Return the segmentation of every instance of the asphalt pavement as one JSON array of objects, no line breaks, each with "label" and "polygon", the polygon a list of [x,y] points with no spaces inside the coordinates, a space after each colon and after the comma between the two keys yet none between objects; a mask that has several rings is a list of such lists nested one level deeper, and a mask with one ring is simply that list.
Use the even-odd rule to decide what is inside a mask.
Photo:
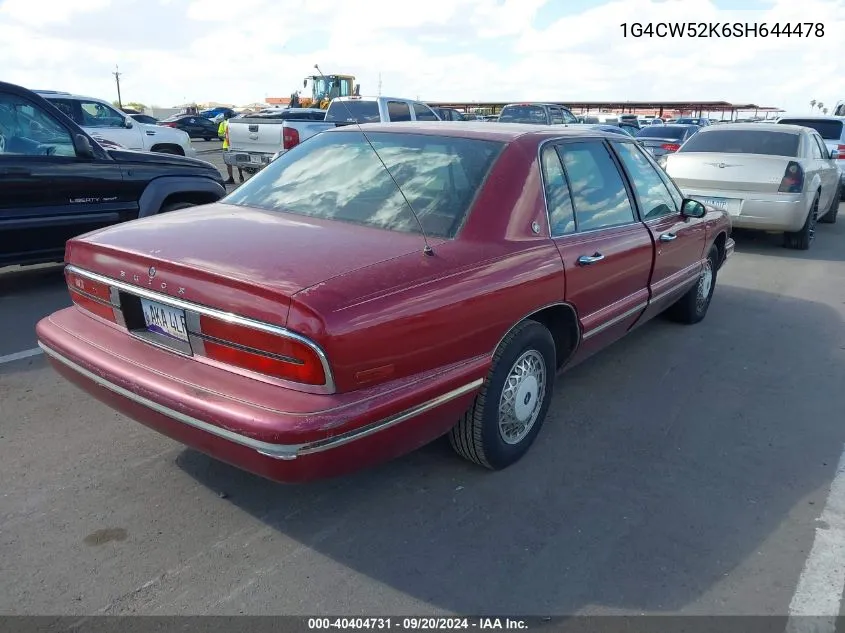
[{"label": "asphalt pavement", "polygon": [[[701,324],[684,327],[659,318],[557,379],[553,404],[538,440],[522,462],[495,474],[460,460],[443,440],[380,467],[340,479],[295,486],[277,485],[210,459],[109,410],[60,378],[40,355],[0,363],[0,614],[403,614],[463,613],[528,615],[669,613],[723,615],[780,615],[810,604],[840,605],[842,589],[841,561],[831,554],[845,546],[845,533],[835,512],[844,490],[834,484],[845,438],[845,222],[819,226],[817,241],[808,253],[782,249],[776,237],[737,235],[737,253],[720,272],[710,312]],[[68,302],[59,268],[0,274],[0,357],[33,348],[36,320]]]}]

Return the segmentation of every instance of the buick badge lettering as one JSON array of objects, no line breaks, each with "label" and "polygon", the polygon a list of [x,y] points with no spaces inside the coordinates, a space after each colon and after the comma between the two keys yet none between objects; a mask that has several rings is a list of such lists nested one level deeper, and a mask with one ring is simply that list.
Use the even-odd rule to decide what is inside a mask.
[{"label": "buick badge lettering", "polygon": [[137,275],[133,275],[133,281],[137,283],[141,280],[140,279],[139,275],[135,274]]},{"label": "buick badge lettering", "polygon": [[148,273],[150,278],[151,278],[155,277],[156,273],[156,268],[153,266],[152,265],[149,269]]},{"label": "buick badge lettering", "polygon": [[185,293],[185,288],[183,287],[179,287],[178,292],[179,295],[184,295]]},{"label": "buick badge lettering", "polygon": [[126,272],[121,270],[120,273],[120,277],[122,278],[126,278]]}]

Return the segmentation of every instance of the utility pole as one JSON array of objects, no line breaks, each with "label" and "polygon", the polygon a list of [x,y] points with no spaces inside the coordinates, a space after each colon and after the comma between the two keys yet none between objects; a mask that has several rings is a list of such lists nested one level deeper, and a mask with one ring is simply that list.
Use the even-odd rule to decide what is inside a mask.
[{"label": "utility pole", "polygon": [[122,104],[120,88],[120,77],[123,73],[120,73],[117,64],[116,69],[112,74],[115,76],[118,97],[118,101],[119,107],[122,111]]}]

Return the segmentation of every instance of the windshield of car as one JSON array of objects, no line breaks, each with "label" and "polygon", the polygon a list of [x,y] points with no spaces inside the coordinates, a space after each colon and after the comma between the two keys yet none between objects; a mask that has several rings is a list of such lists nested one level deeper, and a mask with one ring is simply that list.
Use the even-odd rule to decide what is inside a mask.
[{"label": "windshield of car", "polygon": [[403,192],[420,219],[427,235],[448,238],[454,237],[487,174],[504,146],[502,142],[428,135],[372,132],[367,135],[402,190],[401,194],[360,131],[345,128],[343,132],[328,132],[314,136],[282,155],[225,199],[227,203],[353,223],[402,232],[419,232],[419,225],[402,197]]},{"label": "windshield of car", "polygon": [[694,135],[682,146],[679,152],[703,152],[753,154],[792,157],[797,156],[800,135],[790,132],[777,132],[765,130],[737,130],[723,129],[713,130],[709,127],[707,131],[702,131]]},{"label": "windshield of car", "polygon": [[378,102],[373,100],[367,101],[349,100],[341,101],[333,100],[326,111],[325,121],[341,122],[356,121],[359,123],[376,122],[380,122],[380,116]]},{"label": "windshield of car", "polygon": [[503,108],[499,116],[499,122],[523,123],[544,124],[548,123],[545,107],[536,105],[508,105]]},{"label": "windshield of car", "polygon": [[700,123],[700,119],[696,118],[680,118],[682,119],[678,119],[674,122],[681,124],[690,124],[697,125]]},{"label": "windshield of car", "polygon": [[688,128],[670,125],[654,125],[643,128],[638,131],[636,136],[640,138],[645,137],[664,138],[679,139],[683,138]]},{"label": "windshield of car", "polygon": [[823,139],[828,140],[840,140],[842,137],[843,122],[838,120],[815,119],[780,119],[777,123],[802,126],[811,128],[818,132]]}]

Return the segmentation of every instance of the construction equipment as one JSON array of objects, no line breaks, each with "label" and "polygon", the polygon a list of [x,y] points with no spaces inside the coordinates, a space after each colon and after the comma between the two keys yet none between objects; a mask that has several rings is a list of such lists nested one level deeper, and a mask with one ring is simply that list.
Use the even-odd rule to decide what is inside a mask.
[{"label": "construction equipment", "polygon": [[360,95],[360,85],[355,83],[355,77],[351,75],[334,74],[325,76],[313,75],[303,80],[303,89],[307,87],[309,80],[312,84],[311,97],[301,97],[299,92],[293,93],[291,97],[291,107],[318,107],[326,110],[331,100],[340,96]]}]

